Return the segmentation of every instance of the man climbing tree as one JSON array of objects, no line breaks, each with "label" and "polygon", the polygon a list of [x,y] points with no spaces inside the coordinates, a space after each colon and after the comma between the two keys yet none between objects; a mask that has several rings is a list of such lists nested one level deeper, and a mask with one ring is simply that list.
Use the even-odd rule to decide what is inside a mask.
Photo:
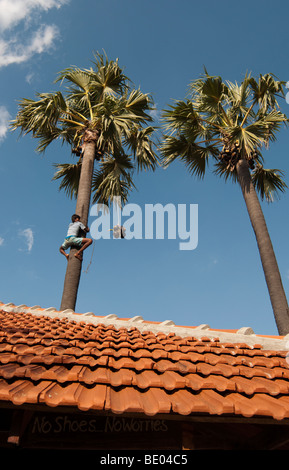
[{"label": "man climbing tree", "polygon": [[82,252],[91,245],[92,241],[90,238],[82,237],[81,234],[82,232],[86,233],[89,232],[89,228],[86,226],[84,226],[80,220],[80,216],[74,213],[71,218],[71,222],[68,228],[67,235],[63,243],[60,248],[60,253],[64,255],[69,260],[69,255],[65,252],[70,246],[78,247],[78,251],[73,255],[82,261]]},{"label": "man climbing tree", "polygon": [[[119,197],[122,203],[126,202],[129,193],[133,188],[132,172],[136,168],[140,170],[156,169],[157,158],[153,148],[152,136],[154,129],[147,124],[152,121],[150,113],[153,104],[150,96],[130,87],[129,81],[118,64],[118,60],[109,61],[106,56],[97,53],[91,69],[81,69],[75,66],[61,71],[55,81],[67,84],[65,95],[59,91],[52,93],[39,93],[36,100],[24,99],[20,101],[17,116],[12,122],[12,129],[20,129],[24,135],[30,133],[39,141],[37,151],[42,152],[57,139],[68,144],[78,159],[77,163],[57,164],[54,179],[61,180],[60,186],[71,198],[77,198],[75,213],[79,215],[83,224],[87,225],[89,211],[92,195],[92,202],[110,204],[114,197]],[[75,309],[80,278],[82,260],[75,256],[79,248],[71,247],[65,279],[60,309]]]}]

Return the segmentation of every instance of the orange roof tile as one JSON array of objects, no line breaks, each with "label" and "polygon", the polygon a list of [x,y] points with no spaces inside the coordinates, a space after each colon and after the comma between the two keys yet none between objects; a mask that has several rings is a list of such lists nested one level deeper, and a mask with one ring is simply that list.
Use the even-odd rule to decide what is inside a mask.
[{"label": "orange roof tile", "polygon": [[188,416],[196,414],[215,416],[254,417],[267,417],[279,420],[289,417],[289,365],[287,361],[289,338],[257,336],[249,327],[232,331],[212,330],[206,324],[195,327],[176,326],[173,322],[146,322],[140,317],[121,319],[115,316],[98,317],[90,313],[84,314],[37,307],[16,306],[12,304],[0,304],[0,401],[16,405],[40,404],[52,407],[63,406],[76,407],[80,410],[108,411],[116,414],[129,413],[139,413],[151,416],[159,414]]}]

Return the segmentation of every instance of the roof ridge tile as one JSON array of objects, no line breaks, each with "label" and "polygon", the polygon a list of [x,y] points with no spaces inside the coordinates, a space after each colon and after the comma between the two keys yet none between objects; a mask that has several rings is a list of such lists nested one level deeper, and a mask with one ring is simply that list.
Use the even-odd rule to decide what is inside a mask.
[{"label": "roof ridge tile", "polygon": [[[171,320],[166,320],[162,322],[152,322],[144,321],[142,316],[137,315],[128,319],[120,319],[116,314],[111,314],[104,316],[97,316],[90,312],[82,314],[76,313],[70,309],[60,311],[53,307],[43,308],[37,305],[30,307],[23,304],[17,306],[12,303],[0,303],[0,308],[5,312],[10,312],[22,314],[29,314],[35,316],[54,318],[60,320],[64,319],[77,323],[83,322],[87,324],[98,325],[103,325],[103,327],[111,327],[117,330],[121,328],[131,329],[132,326],[138,330],[143,334],[154,336],[156,339],[156,334],[164,334],[168,337],[172,337],[176,335],[185,339],[193,337],[200,340],[205,337],[207,342],[212,341],[216,342],[217,338],[221,343],[242,344],[247,348],[251,347],[252,349],[262,348],[266,348],[274,350],[289,350],[289,334],[283,337],[277,336],[272,336],[256,335],[250,327],[243,327],[236,330],[212,330],[208,324],[203,324],[196,326],[178,326]],[[206,330],[206,337],[202,334]]]}]

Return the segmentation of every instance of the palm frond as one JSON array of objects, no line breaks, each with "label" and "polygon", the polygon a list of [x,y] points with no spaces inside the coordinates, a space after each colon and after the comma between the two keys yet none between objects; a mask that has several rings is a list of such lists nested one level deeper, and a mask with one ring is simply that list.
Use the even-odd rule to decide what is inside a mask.
[{"label": "palm frond", "polygon": [[177,132],[185,126],[190,129],[194,129],[198,128],[199,130],[204,128],[204,126],[201,117],[196,110],[192,102],[188,100],[189,101],[176,101],[174,105],[169,106],[169,108],[163,111],[162,115],[162,119],[165,124],[165,131]]},{"label": "palm frond", "polygon": [[263,129],[262,130],[267,144],[270,141],[276,141],[276,133],[279,131],[283,124],[286,125],[288,124],[288,120],[287,116],[278,110],[273,109],[269,112],[263,115],[263,114],[258,113],[256,121],[256,125]]},{"label": "palm frond", "polygon": [[27,134],[31,132],[34,137],[44,130],[48,131],[56,126],[60,116],[67,111],[66,102],[60,91],[56,93],[40,93],[36,95],[40,98],[38,100],[26,99],[21,99],[18,106],[19,108],[15,119],[11,121],[11,126],[12,130],[20,129],[22,134]]},{"label": "palm frond", "polygon": [[154,150],[154,143],[152,139],[152,135],[154,131],[153,127],[150,126],[146,128],[141,128],[135,127],[130,131],[125,139],[125,144],[133,153],[137,166],[138,170],[155,170],[158,163],[158,157]]},{"label": "palm frond", "polygon": [[285,81],[279,81],[275,76],[271,74],[267,74],[263,75],[260,74],[258,81],[252,77],[250,79],[250,85],[252,92],[253,101],[258,105],[260,110],[264,113],[279,106],[276,97],[284,97],[284,91]]},{"label": "palm frond", "polygon": [[50,144],[58,139],[62,141],[62,143],[66,143],[72,145],[75,138],[75,131],[71,131],[68,129],[62,129],[56,127],[48,130],[44,129],[38,132],[37,136],[38,140],[38,143],[36,147],[36,151],[40,153],[44,153]]},{"label": "palm frond", "polygon": [[238,140],[242,148],[248,153],[263,145],[267,146],[270,141],[276,140],[276,134],[280,129],[283,124],[287,124],[288,120],[284,114],[276,110],[272,110],[264,115],[255,115],[255,120],[245,126],[237,125],[233,127],[226,127],[226,135],[231,143]]},{"label": "palm frond", "polygon": [[73,66],[63,70],[59,72],[55,82],[56,83],[60,81],[62,82],[66,82],[68,90],[71,92],[71,90],[75,90],[75,85],[77,88],[77,90],[90,91],[91,77],[89,71],[81,69],[75,66]]},{"label": "palm frond", "polygon": [[214,167],[214,174],[225,179],[225,181],[230,180],[235,183],[236,181],[237,183],[237,176],[236,169],[234,166],[230,166],[230,164],[228,164],[221,160],[219,160],[215,162]]},{"label": "palm frond", "polygon": [[115,197],[120,198],[122,205],[127,202],[129,192],[134,188],[132,176],[133,165],[128,156],[124,154],[119,154],[113,158],[108,156],[101,164],[99,170],[95,171],[93,177],[92,185],[93,199],[93,203],[101,203],[106,205],[110,205]]},{"label": "palm frond", "polygon": [[199,79],[195,80],[191,83],[189,88],[192,96],[192,100],[199,112],[210,113],[215,113],[220,111],[224,102],[225,102],[228,91],[226,84],[222,81],[221,77],[217,77],[209,76],[206,72],[205,76]]},{"label": "palm frond", "polygon": [[54,166],[57,170],[54,175],[52,180],[62,180],[59,186],[59,190],[64,190],[70,199],[77,198],[81,168],[81,162],[79,162],[75,164],[54,164]]},{"label": "palm frond", "polygon": [[149,122],[153,120],[149,112],[152,108],[152,102],[151,97],[147,94],[142,93],[139,89],[134,89],[124,98],[123,102],[125,113],[136,121],[140,122]]},{"label": "palm frond", "polygon": [[228,81],[226,82],[228,87],[227,102],[227,111],[231,121],[236,125],[243,123],[244,117],[246,117],[245,119],[252,116],[251,99],[250,101],[251,95],[250,96],[251,91],[249,86],[250,82],[250,76],[246,75],[241,84],[235,83]]},{"label": "palm frond", "polygon": [[209,155],[216,155],[216,150],[214,146],[203,146],[188,142],[185,136],[182,134],[177,137],[173,136],[165,136],[160,147],[161,157],[163,167],[165,168],[174,161],[178,159],[185,163],[190,173],[195,175],[200,178],[203,178],[208,164]]},{"label": "palm frond", "polygon": [[264,200],[264,199],[268,202],[273,202],[276,197],[279,197],[279,193],[282,192],[282,193],[286,190],[287,186],[283,179],[284,172],[276,169],[265,169],[262,165],[258,165],[254,172],[252,174],[252,181],[254,186],[260,195],[261,199]]},{"label": "palm frond", "polygon": [[256,149],[266,142],[266,136],[264,133],[264,128],[256,123],[254,123],[244,127],[240,126],[236,126],[226,129],[226,136],[230,144],[231,144],[237,141],[239,142],[241,148],[248,154]]},{"label": "palm frond", "polygon": [[129,79],[123,72],[118,63],[118,58],[114,61],[109,61],[106,54],[102,54],[98,53],[94,54],[95,61],[93,62],[95,66],[95,71],[91,70],[93,81],[95,87],[101,95],[111,95],[115,96],[124,94],[128,88]]}]

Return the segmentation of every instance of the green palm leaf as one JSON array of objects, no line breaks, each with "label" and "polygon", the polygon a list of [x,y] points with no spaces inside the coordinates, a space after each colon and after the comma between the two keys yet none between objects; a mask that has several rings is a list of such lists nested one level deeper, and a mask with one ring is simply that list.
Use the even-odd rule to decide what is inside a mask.
[{"label": "green palm leaf", "polygon": [[271,109],[278,107],[276,96],[284,97],[284,88],[285,82],[277,79],[271,74],[265,74],[264,76],[260,75],[258,81],[252,77],[250,80],[250,86],[251,86],[253,102],[258,104],[259,108],[262,112],[266,112]]},{"label": "green palm leaf", "polygon": [[192,100],[195,105],[199,111],[206,113],[215,112],[219,112],[222,105],[226,97],[228,90],[226,84],[222,81],[221,77],[211,77],[206,73],[205,77],[194,81],[190,85],[190,89],[192,96]]},{"label": "green palm leaf", "polygon": [[284,173],[279,170],[275,169],[265,169],[262,165],[258,165],[256,169],[252,174],[252,182],[256,189],[259,193],[262,200],[264,199],[268,202],[272,202],[277,197],[279,197],[279,192],[283,192],[286,190],[287,186],[283,179]]},{"label": "green palm leaf", "polygon": [[57,170],[53,176],[53,180],[61,180],[60,187],[59,185],[59,190],[64,190],[68,196],[72,199],[77,197],[81,170],[81,161],[76,164],[53,164]]},{"label": "green palm leaf", "polygon": [[125,144],[133,153],[136,163],[138,169],[141,170],[149,170],[147,169],[155,170],[158,163],[157,155],[154,150],[154,145],[152,141],[151,137],[154,131],[153,127],[149,126],[149,127],[143,129],[138,127],[132,128],[125,139]]},{"label": "green palm leaf", "polygon": [[119,197],[123,205],[127,202],[129,192],[134,188],[132,176],[133,165],[128,156],[124,154],[120,154],[112,158],[108,157],[105,161],[100,164],[100,169],[94,172],[92,184],[93,198],[93,203],[102,203],[106,205],[110,205],[115,197]]},{"label": "green palm leaf", "polygon": [[92,77],[94,85],[96,89],[100,93],[99,97],[100,96],[107,94],[115,96],[124,94],[129,87],[127,81],[128,83],[128,77],[124,75],[123,71],[120,67],[118,63],[118,58],[114,61],[109,61],[106,54],[102,55],[96,52],[95,57],[95,61],[93,62],[95,66],[95,71],[96,72],[92,71]]},{"label": "green palm leaf", "polygon": [[22,133],[27,134],[31,132],[36,137],[40,132],[45,131],[53,130],[58,122],[61,115],[66,112],[67,109],[65,100],[61,92],[56,93],[40,93],[36,95],[40,98],[38,100],[24,99],[19,102],[19,110],[15,119],[11,121],[11,127],[13,131],[20,127]]},{"label": "green palm leaf", "polygon": [[177,159],[179,159],[184,162],[190,173],[202,178],[204,177],[210,155],[216,155],[216,149],[212,146],[205,146],[203,147],[187,140],[185,136],[182,134],[177,137],[171,136],[166,136],[163,143],[160,148],[162,159],[162,163],[165,168],[171,163]]},{"label": "green palm leaf", "polygon": [[173,105],[169,107],[169,109],[163,111],[162,117],[163,121],[165,124],[165,130],[172,132],[177,132],[185,126],[186,128],[191,129],[196,129],[196,128],[200,130],[204,128],[204,125],[202,121],[201,117],[196,110],[192,102],[190,101],[178,101]]},{"label": "green palm leaf", "polygon": [[147,94],[143,94],[140,90],[132,90],[125,100],[125,111],[127,115],[133,117],[140,122],[147,122],[152,121],[151,115],[148,112],[153,109],[151,100]]}]

